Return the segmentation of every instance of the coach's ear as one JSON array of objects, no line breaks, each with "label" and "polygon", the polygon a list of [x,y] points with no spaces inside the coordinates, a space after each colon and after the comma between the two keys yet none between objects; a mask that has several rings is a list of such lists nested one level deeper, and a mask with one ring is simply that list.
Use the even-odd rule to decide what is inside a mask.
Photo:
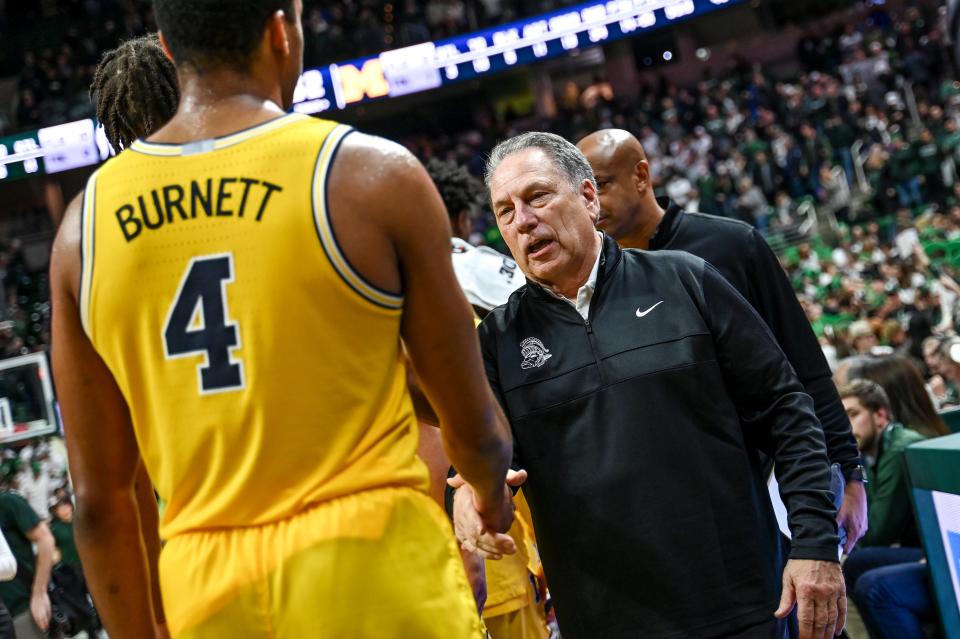
[{"label": "coach's ear", "polygon": [[159,42],[163,51],[166,56],[170,61],[175,63],[175,61],[169,47],[168,43],[163,35],[162,31],[158,31],[158,36]]}]

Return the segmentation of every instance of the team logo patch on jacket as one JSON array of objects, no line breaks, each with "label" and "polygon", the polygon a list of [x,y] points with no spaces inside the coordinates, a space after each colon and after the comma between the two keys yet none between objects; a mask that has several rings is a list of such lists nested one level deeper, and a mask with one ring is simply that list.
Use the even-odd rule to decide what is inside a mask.
[{"label": "team logo patch on jacket", "polygon": [[521,353],[524,359],[521,365],[521,369],[528,369],[542,366],[552,355],[540,340],[536,338],[531,337],[524,339],[521,343]]}]

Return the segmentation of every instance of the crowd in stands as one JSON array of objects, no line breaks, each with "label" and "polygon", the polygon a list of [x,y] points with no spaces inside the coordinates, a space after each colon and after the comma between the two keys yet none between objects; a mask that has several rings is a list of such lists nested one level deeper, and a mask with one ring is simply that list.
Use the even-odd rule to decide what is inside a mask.
[{"label": "crowd in stands", "polygon": [[29,269],[24,261],[19,241],[15,240],[5,247],[0,244],[0,282],[4,299],[0,299],[0,359],[21,355],[42,350],[49,342],[49,293],[45,273]]},{"label": "crowd in stands", "polygon": [[[641,89],[634,100],[614,96],[600,83],[584,91],[565,86],[558,97],[558,117],[548,120],[498,120],[480,115],[475,129],[452,134],[413,137],[405,142],[422,157],[438,157],[462,163],[479,175],[486,154],[496,141],[530,128],[553,131],[575,141],[594,130],[613,127],[635,131],[645,148],[658,193],[694,210],[741,219],[767,232],[772,241],[816,210],[819,229],[825,220],[840,220],[831,236],[789,250],[783,261],[829,353],[840,359],[855,350],[851,340],[869,327],[880,346],[898,348],[906,343],[915,357],[921,356],[919,343],[934,330],[944,334],[954,331],[956,293],[953,242],[960,239],[960,189],[956,166],[960,144],[960,82],[954,81],[934,11],[913,7],[897,16],[874,10],[828,37],[807,37],[799,43],[798,57],[806,70],[793,78],[775,78],[758,65],[743,62],[726,74],[708,74],[694,87],[680,87],[665,79]],[[481,219],[476,230],[494,244],[497,230]]]},{"label": "crowd in stands", "polygon": [[37,516],[42,519],[49,519],[51,515],[50,510],[59,502],[69,497],[71,489],[67,472],[67,463],[63,441],[59,439],[46,438],[42,441],[34,441],[16,450],[12,449],[4,449],[0,463],[0,485],[12,485],[26,500]]},{"label": "crowd in stands", "polygon": [[15,74],[18,80],[18,93],[12,121],[0,122],[0,130],[10,132],[92,116],[91,105],[87,94],[96,65],[102,52],[115,46],[121,40],[156,28],[150,0],[124,0],[105,2],[86,2],[74,1],[31,3],[6,3],[6,10],[0,25],[0,39],[3,43],[4,58],[0,67],[0,75]]},{"label": "crowd in stands", "polygon": [[[22,205],[0,225],[0,359],[26,354],[44,349],[49,343],[49,292],[46,272],[42,269],[33,268],[26,258],[22,238],[50,234],[52,230],[48,212],[41,206]],[[14,207],[8,205],[8,211]]]},{"label": "crowd in stands", "polygon": [[[762,228],[787,224],[795,214],[796,204],[806,198],[836,211],[844,220],[851,214],[851,186],[858,186],[852,147],[860,141],[859,157],[870,194],[865,214],[889,214],[902,205],[916,210],[950,194],[940,172],[944,158],[953,157],[960,142],[953,109],[960,86],[948,78],[946,54],[934,11],[911,8],[895,19],[877,10],[831,37],[803,38],[797,54],[806,71],[792,78],[775,78],[758,65],[743,61],[725,73],[707,73],[695,87],[677,86],[662,75],[657,83],[642,86],[634,99],[622,98],[593,86],[582,92],[575,86],[564,87],[558,98],[558,114],[554,119],[494,122],[492,117],[479,116],[477,128],[451,135],[426,135],[408,141],[422,156],[442,155],[478,170],[492,143],[527,128],[551,130],[573,141],[599,128],[619,127],[636,133],[650,158],[652,173],[665,195],[706,212],[744,219]],[[917,115],[912,117],[909,100],[915,99]],[[904,84],[912,85],[911,99]]]},{"label": "crowd in stands", "polygon": [[[555,118],[497,118],[479,107],[473,128],[456,132],[433,131],[404,141],[424,160],[434,156],[457,161],[479,175],[485,157],[496,141],[530,128],[554,131],[574,141],[595,129],[615,127],[635,131],[647,152],[657,192],[695,210],[742,219],[768,232],[773,240],[815,211],[841,222],[839,235],[789,251],[783,261],[830,355],[847,356],[868,325],[882,347],[900,348],[906,340],[916,358],[921,356],[919,344],[934,329],[945,335],[953,331],[955,292],[953,242],[960,239],[960,192],[956,164],[960,147],[960,83],[953,78],[934,6],[909,8],[894,16],[878,8],[851,13],[853,20],[830,35],[811,34],[799,42],[797,54],[803,73],[777,79],[759,65],[743,61],[723,73],[708,73],[694,86],[679,86],[664,78],[641,87],[634,98],[617,97],[602,80],[584,90],[572,84],[560,88]],[[20,83],[31,106],[25,122],[61,121],[71,116],[71,94],[77,94],[75,108],[90,109],[86,88],[100,51],[124,37],[154,28],[149,0],[119,2],[42,4],[31,11],[53,11],[64,24],[59,53],[46,45],[26,53]],[[308,50],[325,59],[387,47],[384,17],[394,14],[392,31],[396,46],[559,6],[548,2],[437,0],[431,3],[366,1],[306,4],[303,15]],[[15,245],[0,246],[0,269],[4,292],[0,307],[0,354],[9,355],[43,345],[45,316],[43,278],[26,273]],[[497,245],[496,228],[480,217],[475,238]],[[45,90],[60,97],[55,108],[40,96]],[[933,247],[926,261],[917,246]]]},{"label": "crowd in stands", "polygon": [[[18,89],[15,112],[9,117],[0,112],[0,134],[63,122],[93,115],[87,92],[100,54],[126,39],[157,30],[151,0],[108,0],[95,2],[61,1],[28,4],[7,2],[5,12],[0,4],[0,78],[10,75],[18,78]],[[332,2],[304,0],[303,16],[305,66],[311,67],[471,31],[572,4],[576,0],[542,0],[531,2],[512,0],[343,0]]]}]

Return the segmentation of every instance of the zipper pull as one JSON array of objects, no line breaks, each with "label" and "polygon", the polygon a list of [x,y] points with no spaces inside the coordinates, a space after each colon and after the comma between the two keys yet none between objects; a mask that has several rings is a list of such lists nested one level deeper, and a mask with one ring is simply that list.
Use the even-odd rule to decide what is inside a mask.
[{"label": "zipper pull", "polygon": [[589,334],[593,334],[593,330],[592,325],[589,319],[584,319],[585,326],[588,333]]}]

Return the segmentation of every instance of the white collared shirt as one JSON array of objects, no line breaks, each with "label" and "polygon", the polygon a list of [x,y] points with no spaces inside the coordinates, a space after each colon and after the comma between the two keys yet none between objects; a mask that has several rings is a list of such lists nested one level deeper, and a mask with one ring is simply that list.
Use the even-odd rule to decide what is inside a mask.
[{"label": "white collared shirt", "polygon": [[575,308],[585,321],[588,317],[589,309],[596,285],[601,255],[603,250],[602,235],[598,234],[601,238],[601,242],[594,265],[586,283],[579,288],[577,294],[576,299],[572,299],[558,293],[546,286],[538,284],[553,296],[557,298],[565,301]]}]

